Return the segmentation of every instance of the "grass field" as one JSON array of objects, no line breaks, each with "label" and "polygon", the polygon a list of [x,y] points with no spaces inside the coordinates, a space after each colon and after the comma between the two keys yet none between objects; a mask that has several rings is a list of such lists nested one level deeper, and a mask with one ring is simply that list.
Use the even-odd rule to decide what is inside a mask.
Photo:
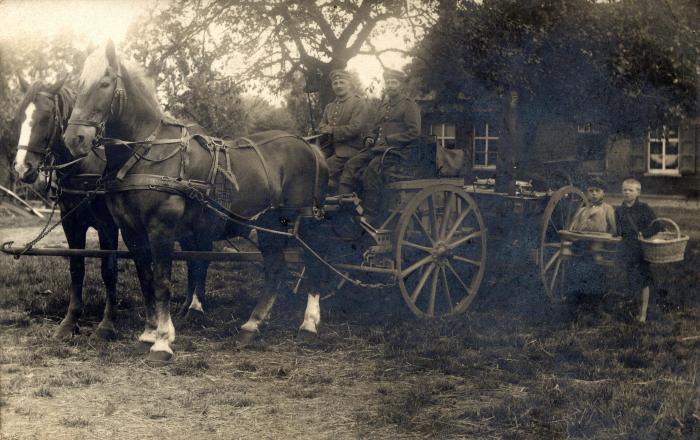
[{"label": "grass field", "polygon": [[[640,439],[699,439],[700,430],[700,243],[692,242],[684,263],[654,272],[664,288],[664,314],[643,326],[631,319],[634,299],[619,295],[575,305],[550,306],[537,285],[518,278],[493,277],[483,284],[476,302],[465,316],[435,323],[414,320],[396,292],[368,292],[349,289],[323,301],[321,333],[317,342],[297,342],[294,337],[303,315],[304,300],[287,295],[273,308],[272,319],[258,342],[240,351],[233,341],[238,328],[249,315],[262,282],[258,264],[213,264],[209,279],[210,309],[205,325],[190,326],[177,319],[176,357],[170,366],[150,368],[134,345],[143,325],[143,308],[131,261],[120,261],[118,340],[105,344],[90,337],[100,318],[103,303],[98,261],[89,261],[85,287],[86,307],[79,334],[67,343],[49,339],[67,307],[69,284],[67,259],[0,256],[0,378],[0,437],[9,439],[80,438],[317,438]],[[186,278],[183,264],[174,269],[176,291],[173,312],[182,300]]]}]

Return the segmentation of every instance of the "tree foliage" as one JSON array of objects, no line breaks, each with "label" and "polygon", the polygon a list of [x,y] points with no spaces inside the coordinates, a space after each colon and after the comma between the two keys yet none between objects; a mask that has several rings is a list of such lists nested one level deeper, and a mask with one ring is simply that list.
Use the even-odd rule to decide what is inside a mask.
[{"label": "tree foliage", "polygon": [[700,20],[700,5],[693,0],[627,0],[602,3],[586,0],[486,0],[482,1],[442,1],[439,22],[418,48],[413,71],[422,78],[425,89],[441,92],[444,99],[454,99],[460,92],[469,96],[482,89],[494,94],[502,94],[508,90],[518,90],[531,111],[539,117],[565,117],[608,122],[613,130],[628,132],[636,131],[659,119],[697,114],[697,95],[700,52],[700,37],[697,24]]},{"label": "tree foliage", "polygon": [[183,85],[183,79],[197,69],[211,69],[226,73],[239,85],[255,83],[268,89],[281,90],[291,82],[296,72],[304,72],[310,80],[306,90],[319,88],[321,107],[332,99],[332,92],[326,79],[330,70],[346,67],[348,61],[360,53],[382,55],[371,42],[378,33],[409,27],[415,30],[413,41],[422,35],[422,29],[430,23],[434,2],[427,1],[385,0],[318,1],[260,0],[223,1],[219,0],[177,0],[156,11],[131,30],[131,47],[152,71]]}]

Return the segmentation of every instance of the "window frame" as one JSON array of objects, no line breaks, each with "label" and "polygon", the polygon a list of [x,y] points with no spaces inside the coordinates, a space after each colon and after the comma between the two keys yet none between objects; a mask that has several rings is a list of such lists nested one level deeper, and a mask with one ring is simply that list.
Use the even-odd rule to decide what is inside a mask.
[{"label": "window frame", "polygon": [[[652,129],[647,130],[646,143],[645,165],[646,171],[645,175],[654,176],[680,176],[681,142],[681,136],[680,127],[674,126],[662,125],[661,129],[652,130]],[[661,169],[656,168],[652,169],[651,164],[652,153],[651,148],[652,142],[661,142]],[[667,146],[670,144],[675,144],[677,149],[676,158],[676,163],[675,168],[666,168]],[[668,137],[668,131],[675,131],[676,137]],[[651,137],[657,132],[661,135],[657,137]]]},{"label": "window frame", "polygon": [[[430,135],[435,136],[437,145],[443,148],[448,149],[445,144],[445,140],[450,140],[454,141],[455,149],[457,148],[457,124],[450,122],[436,122],[430,124]],[[451,125],[454,129],[454,136],[446,136],[446,126]],[[440,133],[438,134],[434,133],[434,129],[436,126],[440,126]]]},{"label": "window frame", "polygon": [[[490,136],[489,128],[493,128],[496,133],[499,132],[494,128],[495,124],[490,123],[487,121],[478,122],[483,125],[483,136],[477,136],[477,126],[475,122],[473,129],[474,135],[472,141],[472,169],[477,170],[496,170],[496,163],[489,163],[489,145],[490,141],[500,141],[500,136]],[[483,153],[485,160],[485,164],[476,164],[477,144],[477,140],[484,140],[484,149]],[[496,148],[496,161],[497,163],[498,148]]]}]

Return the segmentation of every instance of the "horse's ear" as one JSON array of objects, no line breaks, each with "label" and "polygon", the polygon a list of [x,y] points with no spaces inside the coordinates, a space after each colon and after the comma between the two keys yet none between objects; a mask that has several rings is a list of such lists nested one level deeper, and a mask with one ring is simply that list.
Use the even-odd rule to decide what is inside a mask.
[{"label": "horse's ear", "polygon": [[49,87],[49,92],[54,95],[58,93],[64,85],[67,79],[68,79],[68,75],[66,74],[53,85]]},{"label": "horse's ear", "polygon": [[118,64],[115,47],[113,42],[110,38],[109,40],[106,47],[106,56],[110,66],[114,69],[118,69]]},{"label": "horse's ear", "polygon": [[30,86],[28,82],[20,75],[18,75],[19,85],[20,83],[20,88],[23,93],[26,93]]}]

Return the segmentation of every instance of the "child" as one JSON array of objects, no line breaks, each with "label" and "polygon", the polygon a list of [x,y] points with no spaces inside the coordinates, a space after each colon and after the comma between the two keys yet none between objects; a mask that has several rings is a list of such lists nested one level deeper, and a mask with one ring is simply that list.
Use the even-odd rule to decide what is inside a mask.
[{"label": "child", "polygon": [[661,227],[650,224],[657,217],[652,209],[646,204],[638,200],[641,190],[641,183],[634,179],[626,179],[622,185],[623,203],[615,211],[619,234],[622,238],[621,257],[630,287],[633,291],[641,291],[642,302],[637,320],[645,323],[647,319],[647,310],[649,305],[650,287],[652,281],[649,263],[644,260],[643,252],[639,236],[648,237],[659,231]]},{"label": "child", "polygon": [[614,208],[609,204],[604,202],[605,192],[607,188],[605,182],[597,176],[588,181],[587,188],[587,195],[591,205],[579,209],[575,214],[569,229],[576,232],[594,232],[609,233],[613,235],[617,233],[616,221]]}]

